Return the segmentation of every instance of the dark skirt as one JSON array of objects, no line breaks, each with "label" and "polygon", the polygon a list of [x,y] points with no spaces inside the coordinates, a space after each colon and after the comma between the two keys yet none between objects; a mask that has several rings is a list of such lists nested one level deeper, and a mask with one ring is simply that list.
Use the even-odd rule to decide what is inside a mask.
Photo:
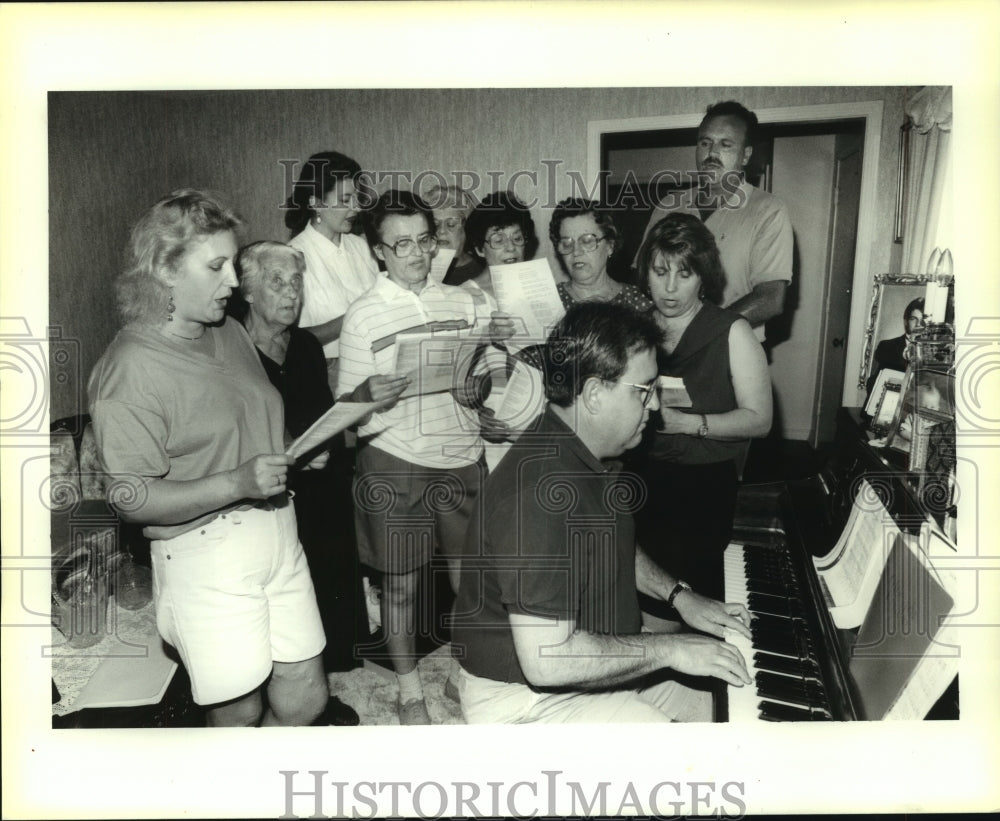
[{"label": "dark skirt", "polygon": [[[677,464],[650,459],[638,469],[646,484],[648,494],[645,504],[636,516],[638,542],[649,557],[675,578],[689,583],[697,593],[721,600],[724,595],[723,554],[731,539],[738,486],[737,470],[733,461],[696,465]],[[663,618],[677,618],[677,613],[662,602],[640,595],[643,610]]]}]

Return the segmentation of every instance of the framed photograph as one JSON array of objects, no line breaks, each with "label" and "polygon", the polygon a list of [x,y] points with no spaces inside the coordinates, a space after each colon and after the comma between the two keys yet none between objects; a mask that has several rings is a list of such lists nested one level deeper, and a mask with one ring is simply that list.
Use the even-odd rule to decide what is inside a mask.
[{"label": "framed photograph", "polygon": [[925,275],[880,274],[875,277],[874,288],[862,352],[862,363],[859,373],[858,389],[865,390],[872,375],[883,368],[905,371],[906,363],[901,359],[905,344],[904,338],[906,331],[904,314],[911,302],[924,296],[928,282],[935,278]]},{"label": "framed photograph", "polygon": [[907,469],[912,473],[920,473],[925,469],[932,432],[937,436],[941,431],[940,425],[954,423],[954,377],[949,372],[916,366],[908,369],[901,390],[901,396],[887,440],[888,446],[908,455]]}]

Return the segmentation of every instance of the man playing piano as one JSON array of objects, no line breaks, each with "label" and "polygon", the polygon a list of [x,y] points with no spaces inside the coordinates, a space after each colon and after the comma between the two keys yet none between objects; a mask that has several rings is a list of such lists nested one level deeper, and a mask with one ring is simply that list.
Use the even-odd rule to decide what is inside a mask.
[{"label": "man playing piano", "polygon": [[[637,477],[619,472],[613,460],[638,443],[650,412],[657,407],[655,350],[661,333],[654,321],[622,305],[586,302],[572,307],[550,336],[543,361],[547,408],[533,429],[525,433],[485,482],[482,508],[470,523],[452,637],[453,649],[463,668],[459,688],[464,716],[469,723],[707,721],[712,719],[711,695],[669,678],[674,673],[715,677],[737,687],[751,682],[741,653],[720,638],[730,629],[749,638],[749,613],[742,604],[726,604],[703,597],[653,564],[636,544],[631,511],[642,501],[643,489]],[[665,634],[642,632],[637,590],[670,601],[694,632]]]}]

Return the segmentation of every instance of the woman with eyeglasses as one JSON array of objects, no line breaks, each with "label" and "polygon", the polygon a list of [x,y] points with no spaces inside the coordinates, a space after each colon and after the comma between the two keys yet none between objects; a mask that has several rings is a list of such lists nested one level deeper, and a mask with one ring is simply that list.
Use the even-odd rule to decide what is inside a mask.
[{"label": "woman with eyeglasses", "polygon": [[[673,213],[653,226],[636,259],[654,305],[653,315],[666,338],[658,353],[659,375],[681,379],[691,403],[661,387],[659,425],[653,427],[646,460],[641,470],[648,492],[646,503],[637,516],[639,540],[646,552],[677,578],[683,580],[704,596],[724,598],[722,556],[731,536],[738,484],[751,438],[765,436],[771,427],[772,409],[771,388],[766,357],[748,322],[737,313],[719,307],[726,280],[713,234],[693,214]],[[677,621],[677,614],[659,602],[644,597],[643,610],[661,619]]]},{"label": "woman with eyeglasses", "polygon": [[381,613],[387,651],[397,675],[399,687],[399,720],[401,724],[431,724],[416,664],[417,585],[421,571],[439,551],[445,558],[451,583],[457,588],[459,565],[467,525],[478,495],[483,471],[479,414],[461,404],[451,391],[399,398],[410,380],[392,374],[397,333],[473,327],[478,313],[468,290],[436,282],[427,276],[438,244],[433,213],[420,198],[408,191],[387,191],[366,214],[365,229],[372,251],[385,264],[386,276],[347,309],[341,336],[341,360],[337,396],[358,401],[386,401],[386,406],[369,417],[358,429],[358,457],[354,492],[360,561],[382,573]]},{"label": "woman with eyeglasses", "polygon": [[599,208],[598,204],[590,200],[571,198],[557,204],[550,222],[549,234],[564,272],[570,279],[556,284],[565,309],[580,301],[596,301],[623,304],[640,311],[647,311],[653,306],[640,289],[631,284],[616,281],[607,272],[608,261],[619,247],[619,233],[610,214]]},{"label": "woman with eyeglasses", "polygon": [[[306,431],[333,403],[322,346],[311,333],[295,325],[301,308],[305,266],[303,254],[289,245],[272,241],[259,241],[241,248],[236,263],[242,309],[237,302],[234,307],[257,350],[258,356],[272,385],[280,392],[284,406],[286,438],[293,439]],[[343,504],[338,511],[336,501],[350,499],[350,485],[326,462],[314,470],[292,473],[288,486],[295,495],[299,539],[305,549],[327,640],[323,655],[326,672],[347,671],[358,665],[353,651],[366,623],[363,594],[353,541],[335,536],[349,529]],[[338,725],[355,725],[360,722],[356,711],[331,696],[321,722]]]},{"label": "woman with eyeglasses", "polygon": [[495,311],[496,305],[489,269],[501,265],[515,263],[533,259],[539,244],[534,224],[527,206],[513,193],[506,191],[498,191],[488,195],[471,212],[465,226],[466,249],[485,264],[483,271],[471,281],[472,285],[469,289],[474,296],[484,293]]},{"label": "woman with eyeglasses", "polygon": [[476,203],[475,197],[469,192],[455,185],[435,186],[424,193],[424,199],[432,209],[437,227],[438,248],[451,249],[455,251],[455,255],[444,277],[445,284],[457,286],[479,275],[483,269],[482,261],[477,258],[467,249],[465,224]]}]

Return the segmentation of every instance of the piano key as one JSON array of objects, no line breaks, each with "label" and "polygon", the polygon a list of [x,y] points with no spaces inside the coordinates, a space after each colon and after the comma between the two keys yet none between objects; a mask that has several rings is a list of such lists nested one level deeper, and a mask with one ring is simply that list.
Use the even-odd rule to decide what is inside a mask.
[{"label": "piano key", "polygon": [[830,716],[814,655],[814,647],[798,594],[799,585],[791,565],[778,550],[733,544],[724,555],[725,600],[743,603],[752,614],[750,641],[734,631],[727,631],[726,640],[733,644],[743,655],[754,683],[748,686],[726,688],[729,721],[797,721],[828,720]]}]

